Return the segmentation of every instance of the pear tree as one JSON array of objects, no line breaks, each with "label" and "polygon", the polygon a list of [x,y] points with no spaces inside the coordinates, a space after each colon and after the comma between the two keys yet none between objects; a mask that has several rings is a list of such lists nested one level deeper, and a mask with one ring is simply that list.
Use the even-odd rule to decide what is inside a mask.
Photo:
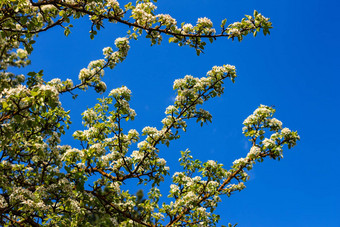
[{"label": "pear tree", "polygon": [[[181,151],[180,165],[183,170],[170,175],[171,163],[160,157],[162,153],[162,144],[169,146],[186,131],[188,119],[193,119],[202,124],[212,121],[212,115],[202,108],[205,102],[223,94],[225,83],[235,83],[237,70],[231,65],[214,66],[202,77],[185,76],[174,81],[173,86],[176,97],[173,104],[165,108],[165,117],[160,119],[162,127],[145,126],[140,132],[125,127],[136,117],[136,112],[130,105],[131,91],[125,86],[108,91],[104,79],[104,71],[112,69],[127,58],[131,42],[135,42],[142,37],[149,39],[152,45],[161,45],[164,38],[178,46],[187,46],[195,50],[197,55],[202,54],[204,47],[218,39],[226,39],[242,41],[245,36],[261,32],[265,35],[269,34],[273,24],[257,10],[237,22],[229,24],[224,19],[216,28],[207,17],[198,18],[196,24],[178,22],[170,14],[157,14],[157,0],[139,0],[135,2],[111,0],[1,0],[0,5],[0,215],[0,225],[7,226],[216,226],[220,218],[215,211],[223,196],[228,197],[245,188],[245,183],[249,178],[247,173],[255,164],[267,158],[281,160],[284,147],[292,148],[300,138],[297,132],[290,130],[274,117],[275,109],[261,104],[243,123],[243,133],[250,141],[251,147],[247,155],[234,161],[229,169],[215,159],[203,162],[193,157],[189,149]],[[46,32],[57,27],[62,27],[66,37],[72,30],[72,21],[88,16],[92,24],[89,29],[91,39],[95,39],[98,32],[108,23],[126,25],[126,32],[115,39],[114,46],[103,48],[103,58],[89,62],[87,68],[80,69],[78,77],[65,80],[57,78],[46,80],[43,71],[18,74],[16,69],[30,65],[30,55],[34,49],[36,37],[42,32]],[[85,110],[82,115],[84,129],[73,132],[73,138],[79,146],[66,145],[61,139],[71,124],[70,111],[64,109],[60,98],[63,94],[71,100],[77,98],[74,92],[78,91],[79,95],[85,96],[89,88],[106,95],[97,104]],[[128,185],[135,181],[140,190],[136,195],[121,186]],[[172,182],[167,191],[161,191],[158,186],[165,182]],[[169,198],[168,202],[162,202],[162,196]]]}]

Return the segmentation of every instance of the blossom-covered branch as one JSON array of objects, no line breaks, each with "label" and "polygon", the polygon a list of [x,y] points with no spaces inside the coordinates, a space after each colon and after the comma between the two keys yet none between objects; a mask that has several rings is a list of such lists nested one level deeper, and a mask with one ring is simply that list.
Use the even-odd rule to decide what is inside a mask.
[{"label": "blossom-covered branch", "polygon": [[[97,34],[97,30],[104,26],[104,20],[115,23],[125,24],[132,28],[129,32],[130,37],[137,39],[138,35],[141,35],[144,30],[147,34],[146,37],[151,39],[152,44],[160,43],[163,39],[161,34],[170,35],[169,42],[177,43],[180,45],[188,45],[195,48],[198,54],[202,52],[206,43],[201,38],[208,38],[210,42],[219,37],[237,38],[240,42],[246,34],[253,33],[254,35],[262,29],[264,34],[268,34],[271,27],[271,22],[255,10],[253,16],[248,15],[240,22],[236,22],[226,26],[226,20],[223,20],[220,26],[220,33],[216,33],[216,31],[211,20],[205,17],[198,19],[196,25],[188,23],[183,23],[177,27],[177,21],[168,14],[155,14],[156,6],[150,1],[137,1],[134,6],[131,2],[122,7],[117,0],[101,0],[83,1],[61,0],[49,0],[45,1],[21,0],[21,4],[14,5],[10,1],[3,3],[2,18],[0,14],[0,29],[7,35],[12,33],[23,34],[31,34],[30,37],[34,34],[45,31],[58,25],[65,27],[65,34],[68,35],[72,26],[69,22],[72,15],[75,20],[85,15],[89,15],[93,25],[90,32],[92,38]],[[132,17],[132,21],[125,17]],[[21,18],[26,18],[26,20],[18,20]]]},{"label": "blossom-covered branch", "polygon": [[[107,87],[103,79],[105,70],[123,62],[127,56],[132,39],[136,40],[143,34],[154,44],[160,44],[164,36],[168,36],[170,42],[193,47],[199,55],[203,50],[207,39],[211,42],[220,37],[241,40],[251,32],[254,36],[262,30],[265,36],[271,27],[271,22],[255,10],[252,16],[247,15],[241,21],[227,25],[224,19],[218,29],[214,28],[212,21],[206,17],[198,18],[196,24],[184,23],[178,24],[176,19],[167,14],[157,14],[156,1],[141,0],[121,6],[117,0],[3,0],[0,5],[0,225],[7,226],[157,226],[216,226],[220,218],[215,212],[222,195],[231,196],[234,192],[243,190],[248,177],[247,173],[257,161],[262,162],[264,158],[282,159],[284,146],[293,147],[299,139],[298,133],[282,127],[283,123],[273,117],[275,109],[262,105],[244,121],[243,133],[249,138],[252,147],[246,156],[234,161],[229,171],[214,159],[204,162],[194,160],[189,149],[181,152],[180,165],[183,170],[173,174],[167,203],[160,203],[163,192],[158,188],[163,181],[170,182],[170,166],[175,165],[162,158],[164,145],[170,146],[173,140],[179,139],[182,131],[186,131],[188,119],[195,119],[201,126],[212,121],[212,115],[203,108],[205,102],[224,93],[224,84],[227,77],[234,83],[236,76],[236,68],[230,65],[214,66],[204,77],[198,78],[189,75],[174,81],[173,88],[177,94],[174,103],[166,108],[161,128],[146,126],[140,132],[127,126],[137,115],[130,105],[132,93],[125,85],[109,91],[95,106],[82,112],[84,130],[77,130],[72,134],[79,146],[66,145],[62,139],[70,124],[70,111],[64,110],[60,97],[63,93],[67,99],[69,92],[75,98],[75,92],[82,92],[91,87],[98,93],[106,93]],[[58,26],[63,27],[65,36],[71,32],[71,19],[77,19],[88,15],[92,23],[90,34],[91,39],[108,23],[116,23],[129,26],[125,34],[115,40],[116,52],[110,46],[103,49],[103,59],[91,61],[86,68],[81,69],[78,76],[79,82],[74,84],[75,77],[64,81],[58,78],[47,81],[42,70],[24,75],[12,72],[13,67],[20,68],[30,64],[29,56],[34,49],[35,37],[41,32],[45,32]],[[128,188],[134,184],[138,184],[137,194]]]},{"label": "blossom-covered branch", "polygon": [[[244,133],[252,141],[258,137],[261,141],[254,143],[246,157],[234,161],[231,171],[224,169],[222,164],[218,164],[214,161],[210,160],[202,165],[200,161],[192,159],[189,151],[182,152],[182,157],[180,160],[186,172],[174,173],[173,180],[175,184],[171,185],[170,196],[176,198],[174,204],[172,201],[170,205],[164,205],[161,211],[171,216],[170,221],[166,226],[171,226],[179,222],[188,223],[189,220],[191,224],[196,221],[208,226],[213,225],[218,220],[218,216],[211,215],[208,210],[213,211],[219,201],[219,196],[225,194],[229,196],[235,191],[240,191],[245,188],[244,182],[249,178],[245,170],[251,170],[256,161],[262,162],[264,158],[268,156],[274,159],[280,159],[282,156],[282,149],[285,144],[290,148],[296,145],[296,143],[300,138],[296,132],[293,132],[287,128],[282,128],[282,122],[273,117],[275,110],[267,106],[261,105],[257,110],[244,121]],[[266,133],[266,129],[273,132],[269,138],[264,138],[264,134]],[[199,176],[190,177],[197,171],[199,171],[204,180]],[[231,180],[236,180],[237,184],[231,184]]]}]

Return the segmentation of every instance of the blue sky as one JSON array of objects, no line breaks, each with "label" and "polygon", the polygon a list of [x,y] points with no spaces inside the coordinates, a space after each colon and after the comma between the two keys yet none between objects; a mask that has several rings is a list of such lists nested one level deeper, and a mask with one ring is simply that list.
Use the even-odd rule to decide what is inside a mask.
[{"label": "blue sky", "polygon": [[[198,17],[209,17],[218,29],[221,19],[227,18],[230,23],[240,20],[244,14],[252,14],[254,8],[272,20],[273,28],[270,36],[247,37],[240,43],[222,38],[207,46],[203,55],[197,57],[194,50],[187,47],[179,47],[164,40],[163,45],[151,47],[148,40],[142,39],[131,42],[131,49],[126,60],[113,70],[107,70],[104,78],[109,90],[125,85],[133,92],[131,105],[137,112],[136,121],[125,125],[126,129],[135,128],[139,131],[145,126],[161,126],[160,122],[164,115],[165,108],[172,103],[175,94],[172,88],[173,81],[186,75],[201,77],[215,65],[231,64],[236,66],[238,75],[235,84],[227,82],[224,95],[208,102],[204,107],[213,114],[213,123],[202,127],[191,122],[185,134],[167,148],[162,149],[160,156],[167,160],[172,172],[179,170],[176,166],[181,150],[190,149],[194,157],[204,161],[212,159],[224,164],[228,169],[235,159],[245,156],[250,147],[246,139],[242,134],[242,121],[261,104],[274,105],[277,110],[276,117],[283,122],[284,126],[299,132],[301,139],[297,146],[284,152],[284,158],[279,162],[268,159],[262,163],[258,163],[250,173],[251,179],[246,183],[247,188],[229,198],[223,197],[217,213],[221,215],[220,224],[237,223],[241,226],[300,226],[340,226],[340,177],[338,169],[340,133],[339,114],[339,73],[340,67],[338,30],[340,3],[334,0],[325,1],[317,0],[304,1],[282,0],[273,1],[265,0],[250,1],[202,0],[191,1],[187,0],[159,0],[157,13],[169,13],[180,22],[195,23]],[[63,79],[70,78],[77,82],[79,70],[87,66],[89,61],[102,58],[102,48],[113,45],[114,39],[125,35],[125,25],[107,25],[93,41],[89,39],[90,24],[87,19],[76,21],[69,37],[64,37],[62,30],[57,28],[40,34],[31,57],[32,64],[22,72],[44,70],[47,79],[58,77]],[[74,101],[67,95],[62,97],[65,109],[70,109],[73,123],[71,130],[65,137],[63,143],[79,146],[69,137],[74,130],[82,129],[80,115],[87,107],[92,107],[101,95],[88,91]],[[167,190],[167,181],[162,189]]]}]

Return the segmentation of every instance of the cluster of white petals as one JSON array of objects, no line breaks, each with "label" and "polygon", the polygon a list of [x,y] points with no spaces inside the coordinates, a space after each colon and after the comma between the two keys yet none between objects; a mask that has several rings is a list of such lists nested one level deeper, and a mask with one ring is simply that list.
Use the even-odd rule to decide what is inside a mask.
[{"label": "cluster of white petals", "polygon": [[119,7],[119,2],[116,0],[107,0],[107,4],[113,8],[115,7]]},{"label": "cluster of white petals", "polygon": [[198,18],[197,23],[198,24],[200,24],[207,27],[212,27],[213,25],[212,21],[209,19],[205,17],[201,18]]},{"label": "cluster of white petals", "polygon": [[164,25],[169,26],[173,26],[171,25],[175,26],[177,23],[176,19],[172,18],[169,14],[160,14],[156,15],[156,16],[161,24]]},{"label": "cluster of white petals", "polygon": [[131,17],[135,19],[137,24],[143,25],[147,25],[155,22],[156,18],[153,13],[157,8],[152,2],[144,2],[146,3],[141,3],[137,4],[135,8],[131,11],[132,15]]},{"label": "cluster of white petals", "polygon": [[114,89],[110,91],[109,96],[112,96],[116,98],[121,97],[130,97],[131,93],[131,89],[130,91],[126,86],[122,86],[122,87]]},{"label": "cluster of white petals", "polygon": [[188,24],[184,24],[182,27],[182,31],[183,29],[184,34],[189,34],[193,32],[194,32],[193,25],[189,23],[186,23]]}]

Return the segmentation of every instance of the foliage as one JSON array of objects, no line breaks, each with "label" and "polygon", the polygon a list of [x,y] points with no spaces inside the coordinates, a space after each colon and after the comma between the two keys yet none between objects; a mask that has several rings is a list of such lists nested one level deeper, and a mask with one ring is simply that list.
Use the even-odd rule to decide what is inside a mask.
[{"label": "foliage", "polygon": [[[94,226],[163,226],[215,226],[220,218],[214,212],[223,195],[229,196],[245,188],[244,183],[248,178],[247,172],[257,162],[262,162],[265,157],[281,159],[283,145],[294,146],[299,138],[298,133],[282,127],[282,123],[273,117],[275,109],[262,105],[244,121],[243,134],[251,140],[252,146],[247,156],[236,160],[230,169],[225,169],[222,164],[212,160],[203,163],[193,158],[189,150],[182,151],[180,161],[183,171],[174,173],[168,196],[172,202],[160,204],[161,193],[158,187],[170,173],[166,160],[159,158],[159,144],[170,145],[171,141],[179,138],[181,132],[186,130],[188,119],[195,119],[202,124],[211,121],[212,117],[209,112],[199,107],[211,98],[222,95],[226,78],[234,82],[236,77],[235,67],[230,65],[215,66],[202,78],[187,76],[174,82],[173,87],[177,95],[174,104],[166,108],[162,129],[146,126],[140,134],[134,129],[123,130],[121,122],[133,120],[136,114],[129,104],[132,92],[125,86],[112,90],[92,108],[88,108],[83,114],[84,130],[74,132],[73,136],[82,146],[78,148],[61,144],[60,137],[70,125],[69,111],[64,110],[59,99],[61,94],[92,87],[99,93],[106,92],[106,85],[102,80],[106,68],[113,68],[127,57],[130,41],[144,35],[154,44],[160,44],[164,36],[169,37],[169,42],[194,48],[198,55],[203,52],[207,39],[211,42],[220,37],[241,40],[250,33],[254,35],[261,31],[266,35],[271,27],[271,21],[255,11],[252,16],[247,15],[241,21],[226,25],[226,20],[222,21],[218,33],[209,18],[199,18],[195,25],[184,23],[178,25],[176,20],[167,14],[156,14],[156,1],[141,0],[121,6],[116,0],[2,0],[0,4],[0,136],[0,223],[4,226]],[[69,79],[64,81],[57,78],[45,82],[43,71],[33,72],[23,75],[10,72],[14,67],[24,67],[30,63],[28,58],[32,51],[35,37],[40,33],[61,25],[66,36],[72,27],[71,20],[89,16],[92,23],[90,35],[93,39],[104,23],[118,23],[128,25],[126,36],[115,40],[115,49],[108,47],[103,49],[104,58],[90,62],[88,67],[80,70],[78,84]],[[145,199],[142,191],[134,195],[120,187],[130,179],[137,179],[142,189],[149,190]],[[138,149],[131,151],[131,145],[138,143]]]}]

